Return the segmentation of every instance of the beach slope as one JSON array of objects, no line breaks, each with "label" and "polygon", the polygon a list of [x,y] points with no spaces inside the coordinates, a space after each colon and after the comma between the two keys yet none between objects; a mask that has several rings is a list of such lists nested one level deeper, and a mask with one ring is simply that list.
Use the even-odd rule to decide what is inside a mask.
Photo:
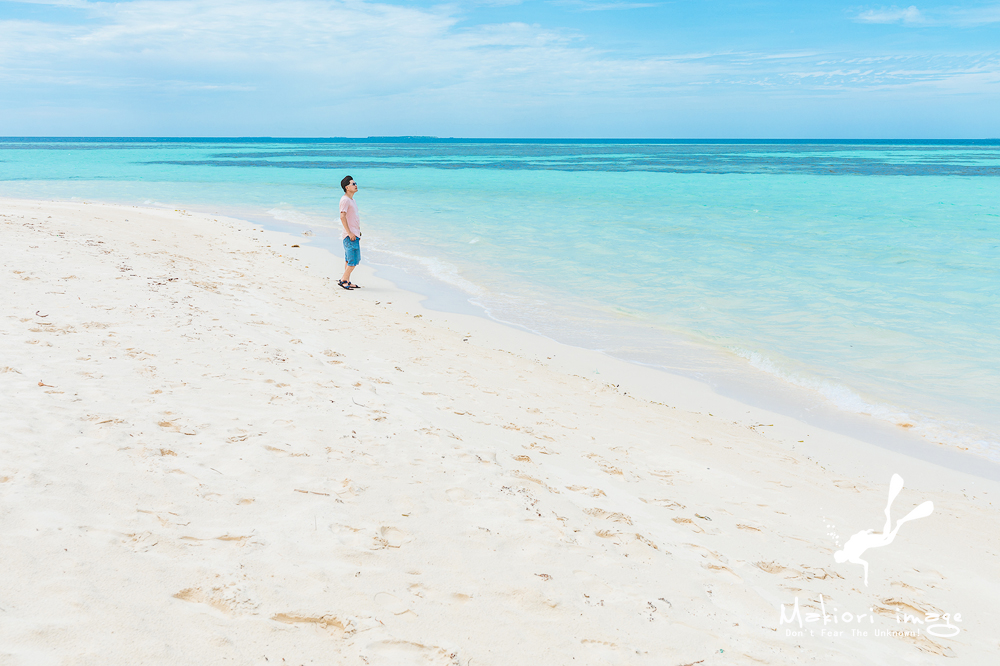
[{"label": "beach slope", "polygon": [[[333,259],[293,238],[219,216],[101,204],[0,200],[3,312],[0,322],[1,431],[0,460],[0,663],[21,664],[653,664],[855,664],[996,663],[999,584],[994,482],[900,458],[905,484],[891,506],[892,524],[923,502],[933,501],[933,513],[903,524],[892,543],[861,555],[869,564],[867,587],[860,564],[835,562],[834,553],[859,531],[882,531],[894,458],[884,451],[870,453],[879,467],[865,466],[865,445],[832,435],[813,445],[768,433],[768,423],[739,422],[633,396],[621,387],[503,350],[393,303],[392,290],[355,293],[338,289]],[[836,470],[816,449],[860,458]]]}]

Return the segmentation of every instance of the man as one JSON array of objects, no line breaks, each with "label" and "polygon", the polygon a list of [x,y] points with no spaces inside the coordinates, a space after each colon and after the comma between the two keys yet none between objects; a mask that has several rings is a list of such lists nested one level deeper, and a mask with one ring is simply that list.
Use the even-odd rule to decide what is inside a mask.
[{"label": "man", "polygon": [[342,279],[337,283],[343,288],[349,290],[359,288],[359,286],[350,282],[350,278],[354,269],[360,262],[360,219],[357,205],[353,199],[358,190],[358,186],[349,175],[341,180],[341,186],[345,193],[340,200],[340,217],[343,228],[341,234],[345,252],[345,269]]}]

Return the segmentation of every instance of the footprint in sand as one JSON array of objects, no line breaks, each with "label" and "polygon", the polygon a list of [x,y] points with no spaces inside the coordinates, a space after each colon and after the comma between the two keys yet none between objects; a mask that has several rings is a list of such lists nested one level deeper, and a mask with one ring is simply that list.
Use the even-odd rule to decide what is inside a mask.
[{"label": "footprint in sand", "polygon": [[397,597],[387,592],[381,592],[375,595],[375,600],[379,607],[395,615],[401,615],[409,612],[412,613],[408,606]]},{"label": "footprint in sand", "polygon": [[587,648],[587,654],[590,659],[598,659],[603,662],[604,660],[613,661],[617,661],[620,657],[617,644],[612,642],[593,639],[582,639],[581,644]]},{"label": "footprint in sand", "polygon": [[462,488],[452,488],[445,491],[449,501],[456,502],[463,504],[470,504],[473,498],[472,493]]},{"label": "footprint in sand", "polygon": [[196,604],[203,604],[226,614],[237,615],[252,613],[259,605],[251,599],[247,591],[241,583],[231,581],[227,582],[219,581],[212,585],[184,589],[172,596],[177,599]]},{"label": "footprint in sand", "polygon": [[565,488],[573,492],[578,492],[594,497],[606,496],[605,492],[599,489],[591,488],[584,486],[572,485]]},{"label": "footprint in sand", "polygon": [[375,542],[372,547],[373,550],[379,550],[387,548],[399,548],[404,544],[413,540],[413,537],[405,531],[392,526],[382,526],[375,537]]},{"label": "footprint in sand", "polygon": [[672,519],[675,523],[684,525],[690,528],[697,533],[703,533],[705,530],[690,519],[681,517],[677,517]]},{"label": "footprint in sand", "polygon": [[582,510],[585,514],[596,518],[608,520],[615,522],[623,523],[627,525],[632,525],[632,519],[626,514],[618,512],[609,512],[599,508],[589,508]]},{"label": "footprint in sand", "polygon": [[322,630],[330,633],[338,637],[343,637],[345,634],[353,632],[353,626],[349,629],[346,623],[334,615],[329,613],[291,613],[278,613],[270,619],[284,624],[314,626]]},{"label": "footprint in sand", "polygon": [[670,509],[678,509],[682,510],[686,508],[685,506],[675,501],[665,498],[653,499],[639,498],[644,503],[653,504]]},{"label": "footprint in sand", "polygon": [[372,666],[460,666],[460,661],[457,654],[436,646],[431,646],[399,640],[384,640],[371,643],[365,647],[363,655],[366,662]]},{"label": "footprint in sand", "polygon": [[354,549],[362,549],[369,541],[369,537],[365,535],[363,529],[339,524],[331,524],[330,529],[334,534],[341,545],[347,548]]}]

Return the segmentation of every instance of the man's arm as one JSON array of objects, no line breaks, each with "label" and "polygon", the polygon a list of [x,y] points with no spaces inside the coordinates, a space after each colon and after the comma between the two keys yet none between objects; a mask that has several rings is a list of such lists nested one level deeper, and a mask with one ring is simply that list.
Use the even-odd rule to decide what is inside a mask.
[{"label": "man's arm", "polygon": [[347,220],[347,216],[346,211],[340,211],[340,218],[343,226],[348,236],[352,241],[356,240],[356,236],[354,236],[349,227]]}]

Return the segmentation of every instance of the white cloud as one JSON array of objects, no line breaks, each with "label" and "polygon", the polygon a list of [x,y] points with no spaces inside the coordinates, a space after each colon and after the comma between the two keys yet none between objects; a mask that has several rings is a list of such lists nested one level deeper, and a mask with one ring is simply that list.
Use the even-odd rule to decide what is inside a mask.
[{"label": "white cloud", "polygon": [[959,27],[974,27],[983,25],[987,25],[1000,22],[1000,4],[973,8],[950,8],[943,13],[943,18],[952,25]]},{"label": "white cloud", "polygon": [[883,24],[894,23],[901,23],[909,25],[916,25],[926,23],[926,19],[917,7],[912,5],[907,8],[900,8],[895,6],[875,10],[871,9],[860,13],[855,20],[864,23],[879,23]]},{"label": "white cloud", "polygon": [[894,6],[866,10],[856,15],[853,20],[863,23],[884,24],[897,23],[908,26],[949,27],[976,27],[1000,22],[1000,3],[977,7],[940,6],[921,10],[912,5],[906,8]]},{"label": "white cloud", "polygon": [[564,6],[581,11],[587,12],[594,11],[621,11],[635,9],[649,8],[659,6],[659,3],[618,1],[614,0],[607,2],[602,2],[591,0],[555,0],[550,4]]},{"label": "white cloud", "polygon": [[15,0],[16,2],[24,4],[34,4],[56,6],[79,8],[87,8],[91,3],[87,0]]},{"label": "white cloud", "polygon": [[[647,94],[651,91],[689,91],[693,87],[805,85],[865,86],[966,75],[969,58],[939,59],[915,70],[897,59],[884,61],[879,73],[844,65],[844,58],[812,52],[786,53],[704,53],[642,57],[627,57],[593,49],[580,34],[517,22],[460,28],[460,11],[455,5],[419,8],[379,3],[318,0],[137,0],[125,3],[86,2],[90,21],[75,25],[29,21],[0,21],[0,79],[25,81],[33,77],[69,85],[112,87],[117,79],[123,88],[168,86],[210,91],[258,91],[328,102],[354,97],[452,91],[454,95],[540,97],[558,95]],[[914,7],[869,12],[865,21],[919,21],[922,14]],[[996,56],[986,61],[996,71]]]},{"label": "white cloud", "polygon": [[[154,114],[164,119],[159,133],[214,122],[215,132],[326,134],[330,117],[355,117],[350,134],[406,133],[489,134],[488,130],[462,128],[513,126],[515,134],[566,134],[564,118],[601,118],[619,131],[612,119],[642,113],[652,117],[667,117],[660,109],[680,108],[696,99],[703,109],[730,108],[721,98],[749,100],[763,94],[793,96],[849,95],[869,91],[937,90],[996,96],[1000,90],[1000,58],[997,54],[938,57],[805,52],[709,52],[634,56],[595,49],[581,33],[522,23],[504,23],[466,27],[458,4],[424,8],[363,1],[299,0],[137,0],[128,3],[78,2],[87,19],[79,23],[0,20],[0,118],[23,117],[29,123],[39,109],[62,103],[70,119],[78,108],[92,108],[95,126],[108,111],[126,116],[138,127]],[[521,129],[535,122],[548,122],[553,129]],[[241,117],[240,131],[229,129]]]},{"label": "white cloud", "polygon": [[[493,89],[516,88],[567,92],[618,60],[586,47],[577,34],[518,22],[459,28],[460,15],[454,5],[427,9],[368,2],[229,0],[138,0],[126,3],[86,3],[92,22],[72,25],[25,21],[0,21],[0,73],[0,78],[19,72],[72,73],[83,86],[90,77],[104,80],[116,74],[131,82],[145,78],[154,86],[160,79],[185,80],[204,85],[310,89],[334,94],[376,94],[460,85]],[[654,76],[664,68],[652,60],[621,63],[625,69],[638,67]],[[619,81],[609,72],[606,79],[586,85],[627,87],[640,81]],[[683,66],[672,62],[666,70],[676,75]],[[700,73],[704,66],[690,65]]]}]

